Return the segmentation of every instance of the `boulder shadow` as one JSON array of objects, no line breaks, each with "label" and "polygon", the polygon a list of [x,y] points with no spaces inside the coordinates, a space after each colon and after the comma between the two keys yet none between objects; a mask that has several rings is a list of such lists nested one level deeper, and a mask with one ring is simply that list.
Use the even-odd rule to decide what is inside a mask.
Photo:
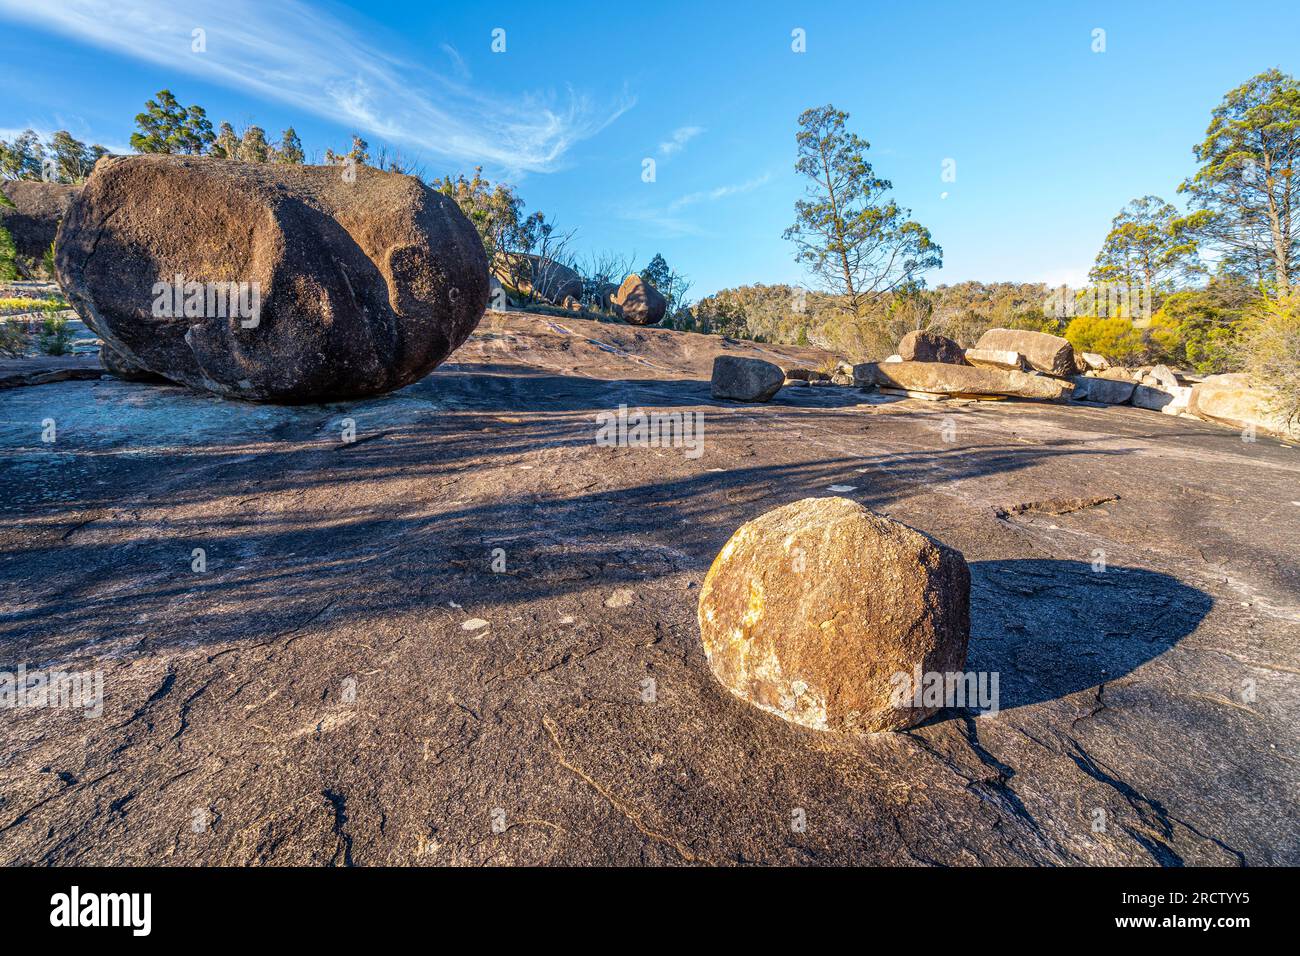
[{"label": "boulder shadow", "polygon": [[1161,654],[1197,628],[1214,604],[1211,596],[1168,575],[1140,568],[1110,566],[1096,571],[1089,562],[1021,559],[972,563],[971,630],[967,671],[999,673],[999,708],[1004,710],[1056,699],[1123,677]]}]

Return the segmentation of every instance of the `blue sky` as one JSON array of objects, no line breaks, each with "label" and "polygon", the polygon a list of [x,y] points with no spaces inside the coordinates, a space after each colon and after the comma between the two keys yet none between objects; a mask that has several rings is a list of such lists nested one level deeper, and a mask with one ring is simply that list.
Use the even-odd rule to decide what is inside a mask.
[{"label": "blue sky", "polygon": [[[1112,217],[1127,200],[1150,192],[1175,201],[1175,186],[1194,169],[1192,153],[1223,93],[1267,67],[1300,70],[1300,5],[1183,2],[889,3],[643,3],[299,2],[272,0],[0,0],[0,138],[31,125],[124,149],[143,101],[164,87],[237,127],[256,122],[272,135],[293,124],[310,156],[346,146],[353,130],[418,161],[430,177],[484,165],[487,175],[516,183],[527,203],[576,234],[578,252],[619,251],[643,264],[657,251],[694,280],[693,296],[749,282],[798,282],[803,278],[782,235],[803,186],[793,171],[796,116],[805,108],[830,102],[851,114],[850,126],[872,143],[869,158],[945,250],[945,267],[928,278],[931,284],[975,279],[1081,283]],[[805,30],[806,53],[793,53],[791,32]],[[492,52],[493,30],[505,30],[505,53]],[[941,180],[944,159],[955,160],[956,182]],[[192,51],[195,28],[205,30],[207,51]],[[655,182],[641,180],[646,158],[656,160]],[[1096,29],[1105,30],[1105,52],[1093,52]]]}]

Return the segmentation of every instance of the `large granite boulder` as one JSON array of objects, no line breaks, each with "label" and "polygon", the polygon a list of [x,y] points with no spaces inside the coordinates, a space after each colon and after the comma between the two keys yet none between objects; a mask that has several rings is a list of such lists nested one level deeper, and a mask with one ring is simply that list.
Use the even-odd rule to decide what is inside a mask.
[{"label": "large granite boulder", "polygon": [[905,362],[867,363],[854,374],[859,383],[913,392],[960,397],[1005,396],[1043,400],[1067,400],[1072,396],[1073,384],[1060,379],[1023,372],[934,363]]},{"label": "large granite boulder", "polygon": [[1056,376],[1069,377],[1080,372],[1073,347],[1067,339],[1046,333],[1031,331],[995,328],[989,330],[982,335],[975,348],[981,350],[1017,351],[1033,369]]},{"label": "large granite boulder", "polygon": [[1288,422],[1277,406],[1277,394],[1269,388],[1254,386],[1248,375],[1239,373],[1208,376],[1203,382],[1192,386],[1187,412],[1200,418],[1244,429],[1249,427],[1291,440],[1300,440],[1300,422]]},{"label": "large granite boulder", "polygon": [[455,203],[412,177],[362,167],[349,176],[332,166],[258,165],[187,156],[143,155],[102,159],[69,210],[59,234],[55,263],[67,297],[82,319],[127,363],[184,384],[238,399],[291,403],[344,399],[388,392],[424,377],[467,338],[483,314],[488,298],[488,269],[481,239]]},{"label": "large granite boulder", "polygon": [[711,382],[711,396],[716,399],[726,399],[749,402],[764,402],[770,400],[785,382],[785,375],[781,368],[772,363],[759,359],[735,356],[721,355],[716,357],[713,364]]},{"label": "large granite boulder", "polygon": [[18,180],[0,183],[0,190],[13,204],[13,208],[0,205],[0,224],[12,235],[17,255],[31,264],[39,263],[55,241],[59,224],[82,187],[49,182]]},{"label": "large granite boulder", "polygon": [[905,729],[923,721],[943,705],[922,706],[904,687],[917,675],[960,673],[965,664],[970,625],[970,573],[961,554],[925,535],[842,497],[808,498],[770,511],[738,529],[714,560],[701,590],[697,614],[704,650],[714,675],[732,694],[786,720],[819,730],[858,733]]},{"label": "large granite boulder", "polygon": [[931,331],[918,330],[906,333],[899,342],[897,352],[903,361],[938,362],[960,365],[965,364],[963,356],[964,351],[958,343],[947,337]]},{"label": "large granite boulder", "polygon": [[667,300],[660,292],[636,274],[627,276],[616,292],[611,297],[611,303],[624,320],[632,324],[646,326],[658,323],[664,316],[667,306]]}]

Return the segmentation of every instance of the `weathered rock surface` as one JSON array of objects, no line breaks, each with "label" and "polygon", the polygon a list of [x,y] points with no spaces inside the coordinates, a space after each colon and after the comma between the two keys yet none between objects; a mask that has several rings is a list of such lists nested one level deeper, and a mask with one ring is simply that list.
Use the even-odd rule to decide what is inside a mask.
[{"label": "weathered rock surface", "polygon": [[[303,402],[381,394],[422,378],[466,339],[481,317],[489,295],[487,263],[479,236],[453,202],[413,178],[362,167],[349,182],[336,167],[252,165],[198,157],[145,155],[102,160],[69,211],[59,233],[56,262],[61,282],[79,316],[113,349],[134,364],[178,382],[229,397],[272,402]],[[241,310],[228,303],[242,282]],[[260,300],[260,310],[253,316],[247,307]],[[182,294],[171,294],[178,275]],[[169,315],[183,302],[185,315]]]},{"label": "weathered rock surface", "polygon": [[[906,362],[878,363],[869,372],[875,385],[914,391],[956,396],[998,395],[1041,400],[1069,399],[1073,389],[1072,384],[1058,379],[1021,372],[934,363]],[[865,381],[868,373],[864,371],[858,378]]]},{"label": "weathered rock surface", "polygon": [[732,694],[788,721],[816,729],[852,734],[911,728],[941,708],[914,705],[912,695],[898,691],[915,674],[959,672],[964,668],[969,631],[969,572],[961,554],[904,525],[875,514],[852,500],[835,497],[806,499],[779,507],[741,526],[722,549],[707,574],[699,598],[698,619],[705,655],[715,676]]},{"label": "weathered rock surface", "polygon": [[903,361],[938,362],[960,365],[965,364],[963,356],[964,351],[958,343],[947,337],[934,332],[922,330],[914,330],[903,336],[898,345],[897,353]]},{"label": "weathered rock surface", "polygon": [[782,386],[786,377],[779,366],[761,359],[724,355],[719,355],[714,360],[711,379],[711,394],[713,398],[750,402],[764,402],[770,400]]},{"label": "weathered rock surface", "polygon": [[55,240],[59,224],[82,187],[42,181],[13,180],[0,183],[0,188],[13,204],[15,208],[0,206],[0,223],[10,232],[19,256],[31,261],[40,262]]},{"label": "weathered rock surface", "polygon": [[627,276],[616,292],[611,298],[611,302],[625,320],[635,325],[652,325],[658,323],[664,316],[668,302],[662,294],[637,274]]},{"label": "weathered rock surface", "polygon": [[1046,333],[1032,331],[1005,329],[990,329],[982,335],[976,346],[980,350],[1017,351],[1033,369],[1049,374],[1069,378],[1079,371],[1073,347],[1067,339]]},{"label": "weathered rock surface", "polygon": [[1095,376],[1077,376],[1072,379],[1075,386],[1074,400],[1079,400],[1111,405],[1127,404],[1131,400],[1136,386],[1134,382]]},{"label": "weathered rock surface", "polygon": [[[5,662],[103,671],[104,717],[46,708],[0,713],[0,865],[499,865],[1300,866],[1299,766],[1293,753],[1300,713],[1299,455],[1266,435],[1248,443],[1230,426],[1127,409],[1046,403],[920,404],[842,388],[785,388],[764,406],[711,401],[708,380],[719,337],[553,316],[490,313],[439,373],[385,396],[328,407],[228,403],[182,388],[101,380],[47,384],[0,393],[0,632]],[[723,689],[703,655],[697,621],[699,587],[718,552],[745,521],[838,484],[858,486],[848,497],[960,549],[972,573],[968,671],[1002,675],[995,718],[947,710],[905,733],[852,737],[811,731],[768,715]],[[592,412],[619,407],[706,416],[703,456],[668,447],[598,447]],[[815,369],[828,357],[812,349],[744,342],[727,351]],[[1122,498],[1063,512],[1062,503],[1117,494]],[[44,417],[58,421],[58,443],[39,440]],[[494,547],[506,549],[506,574],[491,570]],[[356,442],[339,440],[344,417],[356,421]],[[207,571],[190,570],[195,547],[207,550]],[[807,829],[791,831],[792,808],[806,811]],[[1106,831],[1093,831],[1094,808],[1106,809]]]},{"label": "weathered rock surface", "polygon": [[1023,370],[1025,364],[1021,355],[1014,351],[983,349],[970,349],[965,351],[964,356],[967,364],[977,367],[1014,371]]},{"label": "weathered rock surface", "polygon": [[1270,389],[1253,386],[1249,376],[1241,373],[1208,376],[1203,382],[1192,386],[1187,409],[1190,413],[1206,420],[1218,422],[1240,428],[1254,427],[1259,430],[1293,440],[1300,440],[1300,423],[1288,422],[1276,407],[1276,394]]}]

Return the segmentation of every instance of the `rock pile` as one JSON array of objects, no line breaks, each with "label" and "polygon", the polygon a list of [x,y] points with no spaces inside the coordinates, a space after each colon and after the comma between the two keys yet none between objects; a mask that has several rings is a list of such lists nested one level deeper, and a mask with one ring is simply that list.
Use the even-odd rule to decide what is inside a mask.
[{"label": "rock pile", "polygon": [[922,397],[945,397],[978,398],[989,396],[1006,396],[1026,399],[1054,401],[1071,398],[1073,385],[1064,379],[1016,371],[933,362],[903,361],[895,363],[870,363],[855,374],[855,380],[874,384],[884,390],[895,390]]}]

